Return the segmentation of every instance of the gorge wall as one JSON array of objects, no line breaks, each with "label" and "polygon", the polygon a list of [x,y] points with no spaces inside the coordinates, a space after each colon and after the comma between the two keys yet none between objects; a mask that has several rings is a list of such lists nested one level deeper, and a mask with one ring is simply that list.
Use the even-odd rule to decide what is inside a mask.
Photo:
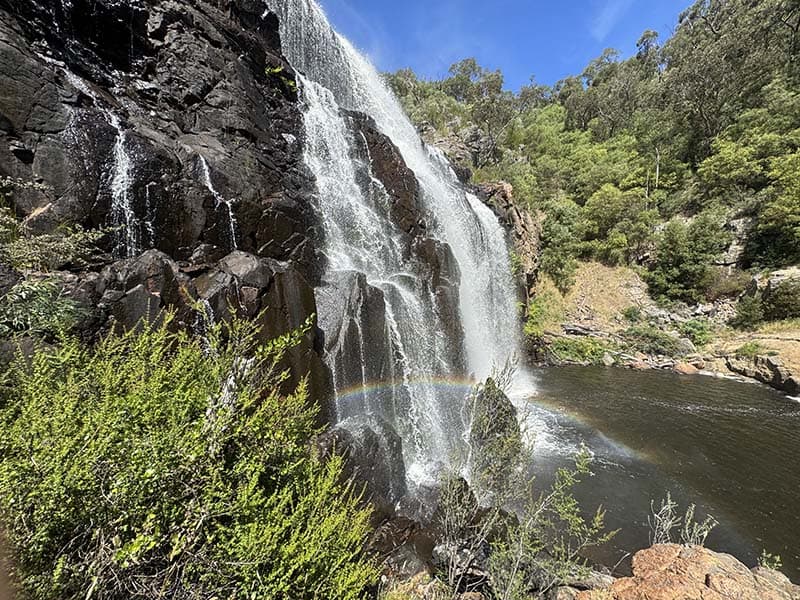
[{"label": "gorge wall", "polygon": [[[92,312],[82,325],[84,335],[94,336],[115,320],[127,327],[167,306],[177,309],[178,321],[191,327],[198,319],[197,301],[220,319],[233,312],[253,316],[264,313],[265,335],[274,335],[298,326],[317,310],[312,287],[318,282],[320,227],[311,202],[313,181],[302,162],[303,126],[294,71],[281,54],[277,19],[258,2],[135,2],[72,0],[3,0],[0,10],[0,175],[42,186],[13,193],[14,210],[33,231],[50,231],[64,224],[111,229],[101,244],[108,257],[88,272],[60,273],[71,294]],[[314,396],[325,397],[330,391],[330,378],[320,359],[318,333],[312,332],[291,359],[298,377],[311,371]]]},{"label": "gorge wall", "polygon": [[80,334],[94,339],[116,322],[128,328],[168,307],[176,311],[178,325],[199,329],[205,319],[225,319],[234,314],[262,318],[265,336],[283,333],[317,314],[317,325],[289,358],[296,379],[311,373],[311,394],[325,405],[325,421],[339,423],[349,436],[381,446],[406,468],[393,468],[386,492],[396,501],[407,483],[428,481],[463,448],[463,424],[457,410],[472,377],[485,377],[513,356],[518,347],[518,291],[512,275],[506,234],[495,213],[464,186],[440,151],[425,146],[375,69],[331,28],[318,5],[310,0],[0,0],[0,176],[38,184],[11,194],[14,209],[31,231],[48,232],[67,224],[108,231],[101,243],[105,256],[87,270],[65,264],[57,275],[71,296],[88,308]]}]

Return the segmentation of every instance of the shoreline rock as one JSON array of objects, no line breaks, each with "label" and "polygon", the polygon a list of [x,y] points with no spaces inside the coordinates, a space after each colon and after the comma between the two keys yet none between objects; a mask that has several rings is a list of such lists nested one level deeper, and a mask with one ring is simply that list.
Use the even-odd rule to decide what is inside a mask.
[{"label": "shoreline rock", "polygon": [[605,589],[580,592],[574,596],[575,600],[669,600],[686,599],[709,600],[755,599],[764,600],[800,600],[800,586],[795,585],[782,573],[761,567],[750,569],[731,555],[715,552],[700,546],[681,546],[672,544],[654,546],[636,553],[633,559],[633,576],[618,579]]}]

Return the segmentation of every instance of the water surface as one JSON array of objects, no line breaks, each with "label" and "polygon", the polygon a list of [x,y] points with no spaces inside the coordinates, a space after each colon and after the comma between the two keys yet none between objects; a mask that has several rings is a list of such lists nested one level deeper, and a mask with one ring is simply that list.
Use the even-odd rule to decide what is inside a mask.
[{"label": "water surface", "polygon": [[752,567],[763,549],[783,557],[784,572],[797,582],[800,576],[800,403],[763,386],[701,376],[687,377],[661,372],[638,372],[615,369],[569,367],[544,370],[537,373],[537,395],[531,399],[529,421],[536,437],[534,470],[544,486],[556,468],[565,465],[582,442],[594,453],[593,476],[577,492],[585,507],[606,506],[608,527],[623,529],[611,544],[595,556],[611,566],[627,553],[649,545],[647,519],[651,500],[660,500],[668,489],[683,508],[690,502],[696,503],[700,513],[712,513],[721,523],[710,535],[706,545],[715,550],[729,552]]}]

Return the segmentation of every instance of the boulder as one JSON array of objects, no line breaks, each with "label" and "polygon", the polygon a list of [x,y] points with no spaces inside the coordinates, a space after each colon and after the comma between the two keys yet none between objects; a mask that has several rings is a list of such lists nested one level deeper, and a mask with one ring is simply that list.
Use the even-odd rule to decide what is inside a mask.
[{"label": "boulder", "polygon": [[680,362],[675,365],[674,370],[676,373],[684,375],[693,375],[699,373],[699,369],[693,365],[689,363],[684,362]]},{"label": "boulder", "polygon": [[633,576],[617,580],[605,590],[581,592],[576,600],[719,600],[748,599],[771,600],[797,600],[800,596],[800,587],[793,585],[783,574],[758,568],[751,570],[730,555],[718,553],[699,546],[687,547],[671,544],[654,546],[636,553],[633,559]]},{"label": "boulder", "polygon": [[513,404],[491,377],[468,400],[468,417],[470,426],[468,432],[471,451],[471,462],[472,482],[483,491],[489,491],[502,486],[508,474],[509,466],[517,457],[522,448],[521,432],[516,409]]},{"label": "boulder", "polygon": [[800,394],[800,381],[786,368],[778,357],[758,355],[752,358],[729,356],[725,358],[728,369],[735,373],[758,381],[793,396]]}]

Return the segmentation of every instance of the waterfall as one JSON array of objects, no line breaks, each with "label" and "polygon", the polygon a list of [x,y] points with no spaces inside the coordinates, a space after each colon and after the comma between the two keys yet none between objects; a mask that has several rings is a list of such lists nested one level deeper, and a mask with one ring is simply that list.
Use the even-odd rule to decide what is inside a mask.
[{"label": "waterfall", "polygon": [[141,250],[139,230],[139,223],[133,208],[132,184],[133,163],[127,148],[126,133],[118,116],[105,106],[105,104],[91,88],[79,77],[65,68],[64,74],[71,85],[94,101],[96,108],[101,111],[106,121],[116,132],[113,150],[109,188],[111,193],[110,224],[113,229],[114,255],[123,258],[136,257]]},{"label": "waterfall", "polygon": [[215,201],[215,209],[219,209],[221,205],[224,206],[228,225],[228,233],[230,240],[232,250],[238,250],[236,230],[236,221],[231,201],[223,197],[216,189],[212,181],[210,169],[207,161],[204,156],[198,154],[204,184],[207,189],[212,195]]},{"label": "waterfall", "polygon": [[[469,374],[483,379],[517,353],[520,344],[516,296],[505,233],[492,211],[464,189],[441,152],[426,146],[375,68],[332,28],[315,0],[265,0],[265,5],[279,16],[284,54],[299,73],[305,109],[306,163],[317,179],[319,209],[325,229],[327,263],[325,282],[338,282],[330,291],[321,291],[320,325],[329,337],[335,328],[359,339],[347,348],[325,357],[333,371],[337,390],[337,416],[341,422],[358,413],[378,416],[392,424],[403,439],[407,475],[413,484],[429,480],[458,452],[463,429],[457,414],[465,388],[451,385]],[[393,141],[419,182],[424,211],[431,216],[427,234],[452,253],[461,275],[453,318],[460,320],[463,336],[456,360],[446,346],[454,342],[421,267],[403,253],[401,233],[388,215],[386,192],[372,174],[370,160],[359,160],[359,141],[349,128],[343,109],[361,112],[373,118],[379,130]],[[346,326],[323,315],[329,298],[350,293],[341,289],[343,273],[363,273],[367,289],[347,307],[353,323]],[[358,354],[362,370],[343,368],[341,363],[351,362]],[[357,277],[349,277],[348,284],[365,287]],[[376,339],[385,347],[373,347]]]}]

